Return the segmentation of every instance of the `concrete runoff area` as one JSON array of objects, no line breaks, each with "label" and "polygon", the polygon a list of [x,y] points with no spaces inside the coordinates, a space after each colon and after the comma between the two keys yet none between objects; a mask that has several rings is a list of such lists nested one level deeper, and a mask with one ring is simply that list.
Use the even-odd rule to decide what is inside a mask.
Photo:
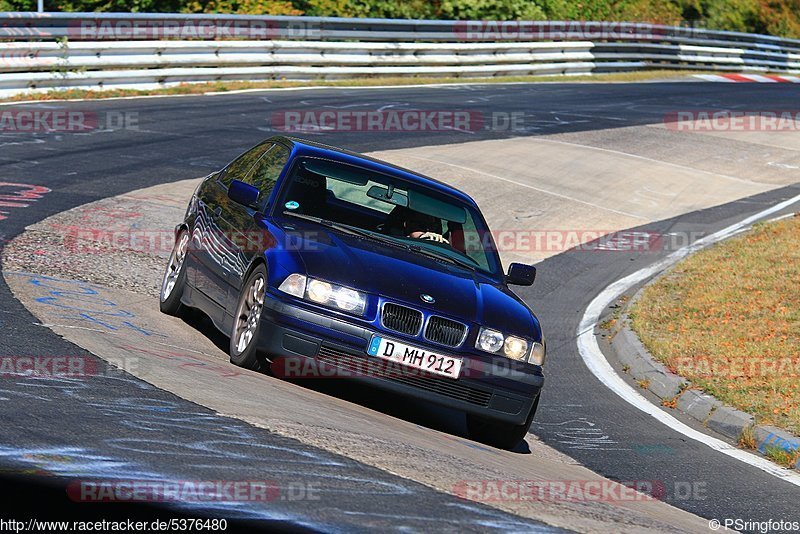
[{"label": "concrete runoff area", "polygon": [[[118,250],[97,234],[98,241],[92,242],[90,229],[102,230],[120,240],[152,227],[167,235],[181,218],[197,179],[152,187],[76,208],[37,223],[8,246],[4,255],[5,278],[14,293],[40,321],[61,336],[150,383],[217,412],[385,470],[445,492],[459,494],[467,481],[578,481],[620,487],[618,483],[606,480],[529,435],[527,439],[530,455],[494,449],[458,436],[460,423],[452,423],[453,434],[443,433],[318,390],[235,367],[229,363],[225,348],[214,342],[216,333],[198,332],[197,325],[159,313],[157,297],[168,248],[142,252]],[[590,500],[514,499],[485,503],[518,515],[583,532],[602,531],[638,532],[643,528],[653,531],[701,531],[704,520],[655,499],[629,496],[611,502]],[[79,306],[70,312],[46,302],[53,291],[61,295],[78,294]],[[86,314],[103,322],[105,326],[86,320]],[[36,275],[53,276],[53,281]]]},{"label": "concrete runoff area", "polygon": [[[570,480],[599,481],[603,479],[529,435],[530,455],[493,449],[459,437],[459,423],[451,423],[452,433],[441,432],[337,395],[230,366],[218,338],[202,320],[185,321],[159,314],[156,297],[169,248],[172,228],[181,218],[197,179],[151,187],[66,211],[32,226],[4,249],[4,277],[16,295],[41,322],[63,337],[155,385],[215,411],[369,464],[451,494],[466,480]],[[494,231],[614,231],[689,211],[720,204],[776,187],[774,173],[740,179],[708,170],[694,170],[598,146],[579,146],[565,135],[546,138],[519,138],[377,152],[369,154],[422,172],[468,191],[478,202]],[[489,503],[501,509],[578,531],[706,531],[706,521],[655,499],[625,499],[612,502],[511,500]],[[42,301],[55,290],[65,294],[64,285],[95,296],[85,305],[90,313],[99,302],[126,312],[106,316],[103,324],[90,324],[78,309],[68,312]],[[537,261],[563,251],[559,249],[502,250],[503,261]],[[779,182],[792,183],[798,175],[786,172]],[[602,133],[594,132],[593,144],[603,145]],[[42,280],[38,275],[52,276],[58,280]],[[397,454],[398,447],[414,454]],[[614,132],[617,137],[633,132]],[[108,243],[109,232],[117,238]]]}]

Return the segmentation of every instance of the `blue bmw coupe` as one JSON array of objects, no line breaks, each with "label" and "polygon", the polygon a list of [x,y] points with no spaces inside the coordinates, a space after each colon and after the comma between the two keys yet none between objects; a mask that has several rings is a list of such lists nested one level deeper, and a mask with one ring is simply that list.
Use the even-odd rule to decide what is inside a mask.
[{"label": "blue bmw coupe", "polygon": [[349,151],[288,137],[272,137],[249,150],[221,170],[206,177],[193,194],[183,221],[176,228],[176,239],[161,287],[160,306],[164,313],[176,315],[185,307],[196,308],[208,315],[218,329],[230,337],[230,360],[236,365],[290,377],[342,377],[466,412],[470,437],[502,448],[514,448],[526,435],[536,411],[543,382],[545,342],[535,313],[507,286],[533,284],[535,267],[514,263],[504,273],[492,236],[476,203],[465,193],[425,176]]}]

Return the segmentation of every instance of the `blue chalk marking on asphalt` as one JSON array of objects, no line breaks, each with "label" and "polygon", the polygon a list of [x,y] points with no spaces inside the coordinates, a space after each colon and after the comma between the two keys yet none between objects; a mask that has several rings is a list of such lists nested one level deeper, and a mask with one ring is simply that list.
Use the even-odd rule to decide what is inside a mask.
[{"label": "blue chalk marking on asphalt", "polygon": [[[63,315],[68,318],[77,318],[100,326],[111,331],[117,331],[123,329],[129,329],[148,337],[152,336],[169,337],[163,333],[146,330],[130,321],[136,318],[135,314],[119,307],[117,303],[102,296],[99,291],[85,282],[61,279],[27,273],[5,273],[22,275],[28,277],[28,283],[47,292],[45,296],[35,298],[36,302],[57,308],[70,311],[72,315]],[[117,319],[111,320],[112,316]]]}]

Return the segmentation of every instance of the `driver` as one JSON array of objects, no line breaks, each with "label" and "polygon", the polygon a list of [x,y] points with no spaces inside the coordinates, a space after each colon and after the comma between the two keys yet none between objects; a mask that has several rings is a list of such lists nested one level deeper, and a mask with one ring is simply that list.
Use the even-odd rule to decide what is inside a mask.
[{"label": "driver", "polygon": [[404,222],[404,231],[407,236],[411,238],[423,239],[441,243],[449,244],[449,242],[441,233],[441,221],[436,217],[412,210],[409,210],[408,216]]}]

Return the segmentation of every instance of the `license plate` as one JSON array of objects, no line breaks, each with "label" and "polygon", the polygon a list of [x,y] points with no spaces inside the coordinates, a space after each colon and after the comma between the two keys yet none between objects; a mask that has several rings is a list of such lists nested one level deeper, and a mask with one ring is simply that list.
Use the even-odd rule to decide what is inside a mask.
[{"label": "license plate", "polygon": [[377,357],[430,373],[455,379],[459,377],[462,365],[462,359],[436,353],[393,340],[374,335],[367,351],[369,355]]}]

